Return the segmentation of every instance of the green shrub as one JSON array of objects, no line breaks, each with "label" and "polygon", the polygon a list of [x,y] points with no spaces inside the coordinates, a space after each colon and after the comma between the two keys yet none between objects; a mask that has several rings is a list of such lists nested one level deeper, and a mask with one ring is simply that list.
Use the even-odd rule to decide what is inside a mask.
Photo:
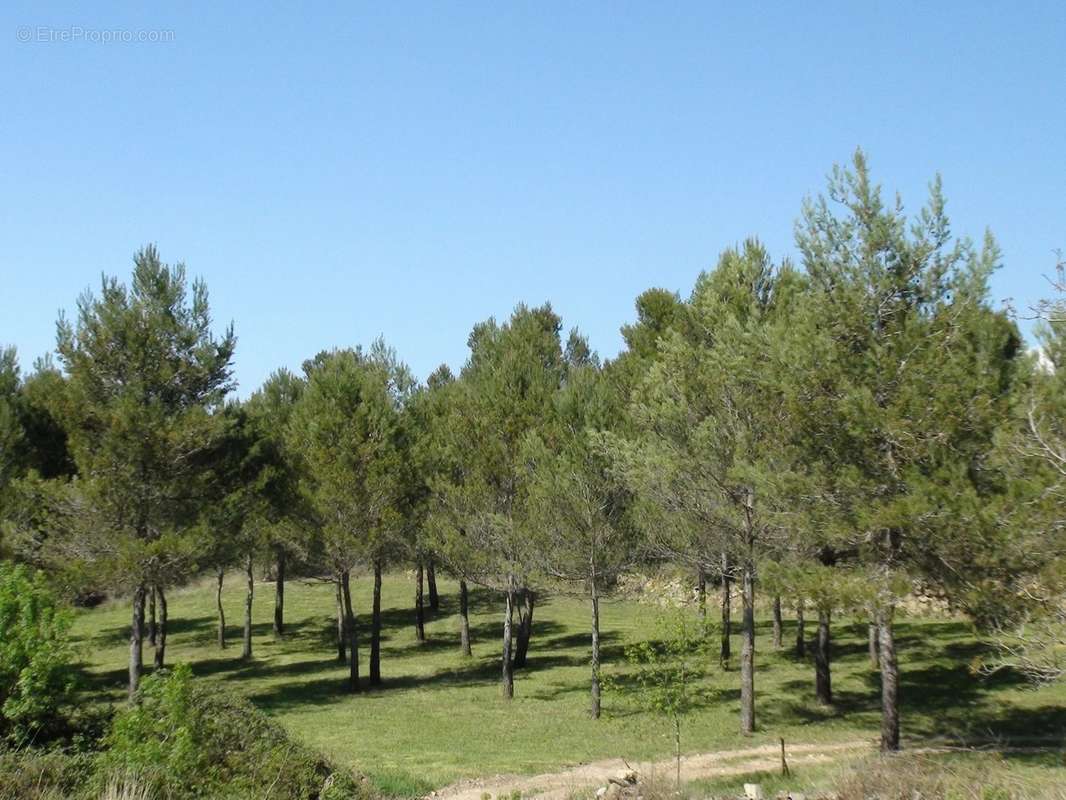
[{"label": "green shrub", "polygon": [[98,789],[123,781],[147,788],[158,800],[183,800],[190,798],[333,800],[367,797],[369,789],[348,772],[336,770],[318,754],[292,741],[282,729],[243,699],[225,696],[219,688],[195,682],[188,665],[177,665],[172,671],[154,674],[143,681],[137,703],[119,712],[105,741],[96,776]]},{"label": "green shrub", "polygon": [[45,738],[63,724],[58,710],[68,700],[73,687],[72,669],[73,653],[68,636],[71,620],[68,611],[62,607],[40,573],[34,573],[23,566],[0,561],[0,735],[10,743],[23,744]]}]

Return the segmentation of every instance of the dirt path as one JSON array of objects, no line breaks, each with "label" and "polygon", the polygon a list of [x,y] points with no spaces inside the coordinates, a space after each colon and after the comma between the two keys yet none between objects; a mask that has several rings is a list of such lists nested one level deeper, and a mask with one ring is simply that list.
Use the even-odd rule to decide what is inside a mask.
[{"label": "dirt path", "polygon": [[[623,759],[609,759],[575,766],[558,772],[529,776],[497,776],[455,783],[430,795],[436,800],[480,800],[486,792],[493,798],[518,790],[524,798],[536,798],[540,800],[564,800],[573,793],[605,785],[610,778],[619,776],[631,767],[641,776],[660,775],[672,780],[676,764],[672,758],[655,762],[632,762],[628,765]],[[745,749],[686,755],[681,760],[681,776],[683,781],[741,774],[754,771],[771,770],[780,766],[780,752],[778,744]],[[874,744],[871,740],[853,740],[839,743],[787,745],[787,757],[790,764],[813,764],[830,762],[849,754],[872,752]]]}]

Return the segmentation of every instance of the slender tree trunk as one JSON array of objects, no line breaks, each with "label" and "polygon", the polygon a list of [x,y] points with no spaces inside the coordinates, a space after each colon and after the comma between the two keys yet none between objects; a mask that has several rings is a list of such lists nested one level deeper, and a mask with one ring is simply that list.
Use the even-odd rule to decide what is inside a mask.
[{"label": "slender tree trunk", "polygon": [[731,657],[731,635],[732,631],[731,618],[731,566],[728,553],[722,552],[722,581],[721,604],[721,630],[720,663],[724,666],[728,663]]},{"label": "slender tree trunk", "polygon": [[781,599],[779,595],[775,595],[773,599],[772,610],[773,637],[772,642],[774,648],[779,650],[782,646],[782,614]]},{"label": "slender tree trunk", "polygon": [[275,605],[274,610],[273,633],[275,639],[280,641],[284,636],[284,599],[286,572],[286,555],[283,549],[278,549],[276,560],[275,589]]},{"label": "slender tree trunk", "polygon": [[870,665],[874,668],[879,668],[880,660],[879,656],[878,627],[875,621],[871,621],[868,625],[868,650]]},{"label": "slender tree trunk", "polygon": [[222,600],[224,577],[225,573],[224,568],[220,567],[217,574],[216,603],[218,618],[217,640],[219,649],[225,649],[227,645],[226,640],[226,625],[224,609]]},{"label": "slender tree trunk", "polygon": [[754,598],[754,566],[750,559],[744,563],[742,580],[743,634],[741,657],[741,729],[744,734],[754,733],[755,727],[754,668],[755,646]]},{"label": "slender tree trunk", "polygon": [[146,589],[143,584],[136,587],[132,600],[132,613],[130,643],[128,697],[132,700],[138,689],[143,668],[143,651],[145,600]]},{"label": "slender tree trunk", "polygon": [[252,658],[252,612],[254,589],[253,557],[249,552],[246,562],[246,584],[247,584],[244,615],[243,638],[242,659],[248,660]]},{"label": "slender tree trunk", "polygon": [[702,566],[697,568],[697,584],[696,588],[697,596],[697,606],[698,614],[701,625],[706,623],[706,600],[707,596],[706,587],[706,574]]},{"label": "slender tree trunk", "polygon": [[379,559],[374,562],[374,580],[372,606],[372,617],[370,663],[369,668],[369,681],[371,685],[381,685],[380,658],[381,626],[382,622],[381,613],[382,566]]},{"label": "slender tree trunk", "polygon": [[472,656],[469,627],[468,594],[468,588],[465,580],[460,580],[459,588],[460,592],[459,605],[460,603],[460,624],[461,654],[464,656]]},{"label": "slender tree trunk", "polygon": [[347,634],[348,645],[350,656],[349,661],[350,665],[348,687],[351,692],[360,692],[360,670],[358,648],[358,641],[356,619],[352,605],[350,585],[350,575],[348,571],[343,571],[341,578],[342,594],[344,609],[345,630]]},{"label": "slender tree trunk", "polygon": [[433,559],[428,559],[426,566],[426,576],[429,599],[429,606],[432,611],[439,611],[439,597],[437,584],[435,574],[435,565]]},{"label": "slender tree trunk", "polygon": [[890,606],[878,614],[879,650],[882,690],[881,750],[885,752],[898,751],[900,746],[899,691],[899,672],[894,640],[893,619],[894,609]]},{"label": "slender tree trunk", "polygon": [[345,619],[342,594],[341,582],[338,578],[335,583],[336,595],[337,625],[337,650],[338,654],[337,659],[339,663],[347,663],[347,653],[345,623]]},{"label": "slender tree trunk", "polygon": [[804,620],[805,601],[801,598],[797,601],[796,610],[797,630],[795,644],[795,653],[797,658],[805,658],[806,653],[805,630],[805,618]]},{"label": "slender tree trunk", "polygon": [[598,591],[595,579],[590,582],[591,603],[591,717],[598,720],[601,713],[600,656],[599,603]]},{"label": "slender tree trunk", "polygon": [[424,584],[423,563],[419,561],[416,568],[415,618],[416,636],[416,640],[420,643],[424,643],[426,639],[424,623]]},{"label": "slender tree trunk", "polygon": [[828,610],[819,610],[817,639],[815,651],[816,699],[821,705],[830,705],[832,701],[830,660],[830,628],[831,616]]},{"label": "slender tree trunk", "polygon": [[514,692],[512,653],[512,623],[514,607],[514,577],[509,575],[505,601],[505,609],[503,625],[502,679],[501,684],[501,693],[504,699],[510,700],[513,696]]},{"label": "slender tree trunk", "polygon": [[675,785],[680,792],[681,756],[681,739],[680,718],[676,713],[673,720],[674,724],[675,746]]},{"label": "slender tree trunk", "polygon": [[162,586],[155,586],[155,594],[158,599],[159,615],[157,629],[157,638],[154,653],[154,665],[155,669],[162,669],[165,664],[165,654],[167,637],[168,619],[168,607],[165,592]]},{"label": "slender tree trunk", "polygon": [[156,595],[154,586],[148,594],[148,621],[147,628],[149,645],[155,647],[157,639],[157,618]]},{"label": "slender tree trunk", "polygon": [[515,649],[514,662],[515,668],[525,668],[527,661],[527,657],[532,629],[535,598],[535,593],[528,589],[522,592],[523,605],[519,612],[520,616],[518,635]]}]

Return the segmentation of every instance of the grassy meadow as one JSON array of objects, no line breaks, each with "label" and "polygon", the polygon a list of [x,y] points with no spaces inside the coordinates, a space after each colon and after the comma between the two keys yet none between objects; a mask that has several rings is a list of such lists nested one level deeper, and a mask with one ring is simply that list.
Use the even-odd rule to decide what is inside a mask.
[{"label": "grassy meadow", "polygon": [[[516,674],[515,700],[507,704],[497,696],[501,602],[479,589],[471,593],[472,659],[459,654],[455,584],[441,580],[441,609],[428,615],[427,642],[419,645],[414,635],[412,578],[394,573],[383,582],[382,686],[354,696],[343,689],[346,667],[336,662],[334,591],[329,584],[290,581],[286,591],[287,638],[277,643],[272,637],[273,586],[257,583],[254,607],[254,660],[239,659],[244,583],[237,574],[228,578],[224,598],[230,647],[217,649],[213,581],[171,592],[167,661],[190,663],[195,673],[242,693],[301,740],[365,774],[387,795],[418,795],[462,778],[511,773],[536,773],[594,759],[620,757],[635,760],[670,757],[673,743],[669,722],[633,708],[624,698],[606,694],[602,720],[588,718],[588,604],[558,594],[539,600],[528,666]],[[969,665],[985,651],[964,620],[902,618],[897,626],[905,748],[941,743],[1062,746],[1066,737],[1066,686],[1032,690],[1009,672],[986,677],[972,675]],[[769,619],[759,620],[756,679],[758,732],[750,738],[738,734],[739,678],[735,663],[741,641],[734,637],[734,668],[723,671],[713,659],[708,666],[703,704],[685,721],[683,747],[691,753],[774,744],[779,736],[794,744],[875,738],[879,722],[879,681],[867,658],[865,620],[840,619],[834,624],[833,708],[820,708],[813,700],[813,665],[793,655],[794,622],[786,618],[785,649],[772,650]],[[123,702],[126,677],[129,603],[118,600],[78,614],[74,629],[85,678],[83,696],[85,703]],[[621,670],[625,643],[656,635],[659,609],[629,600],[609,600],[601,608],[603,652],[606,672]],[[354,585],[366,675],[370,581],[362,576]],[[1062,755],[1042,758],[1041,766],[1062,765]]]}]

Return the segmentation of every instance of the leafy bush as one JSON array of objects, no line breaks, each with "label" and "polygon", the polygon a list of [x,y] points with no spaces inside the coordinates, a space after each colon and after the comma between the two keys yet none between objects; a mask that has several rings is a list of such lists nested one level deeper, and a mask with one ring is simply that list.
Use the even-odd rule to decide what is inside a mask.
[{"label": "leafy bush", "polygon": [[147,789],[160,800],[184,800],[188,798],[331,800],[368,797],[369,789],[349,773],[336,770],[318,754],[292,741],[282,729],[244,700],[225,696],[219,688],[196,683],[187,665],[177,665],[172,671],[155,674],[143,680],[138,702],[117,714],[101,755],[97,775],[98,789],[125,781]]},{"label": "leafy bush", "polygon": [[60,604],[40,573],[34,573],[23,566],[0,561],[0,735],[10,743],[21,744],[41,739],[60,727],[59,709],[68,699],[73,688],[71,665],[74,653],[67,637],[71,620],[68,612]]}]

